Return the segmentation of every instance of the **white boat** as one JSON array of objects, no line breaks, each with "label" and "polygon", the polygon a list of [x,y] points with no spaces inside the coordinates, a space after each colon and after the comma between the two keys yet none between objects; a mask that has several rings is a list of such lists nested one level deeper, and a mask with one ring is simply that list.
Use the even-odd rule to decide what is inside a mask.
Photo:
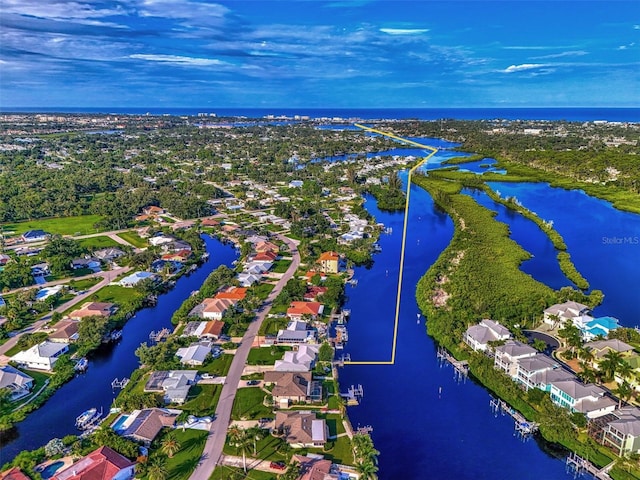
[{"label": "white boat", "polygon": [[74,367],[74,370],[78,372],[84,372],[88,367],[88,361],[85,357],[81,357],[76,363]]},{"label": "white boat", "polygon": [[87,410],[77,417],[75,424],[78,429],[83,429],[90,425],[96,418],[99,415],[96,408],[92,408]]}]

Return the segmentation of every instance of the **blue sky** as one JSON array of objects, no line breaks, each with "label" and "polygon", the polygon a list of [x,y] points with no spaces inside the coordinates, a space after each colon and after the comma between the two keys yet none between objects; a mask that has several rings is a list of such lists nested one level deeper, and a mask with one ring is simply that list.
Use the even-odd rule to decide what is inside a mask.
[{"label": "blue sky", "polygon": [[640,1],[536,1],[326,0],[275,1],[271,0],[240,0],[219,2],[191,0],[0,0],[0,107],[116,107],[141,106],[192,107],[403,107],[640,106]]}]

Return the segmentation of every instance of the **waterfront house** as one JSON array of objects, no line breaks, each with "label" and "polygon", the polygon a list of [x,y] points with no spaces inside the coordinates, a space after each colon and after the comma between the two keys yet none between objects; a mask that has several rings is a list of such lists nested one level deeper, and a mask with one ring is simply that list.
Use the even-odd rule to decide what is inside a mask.
[{"label": "waterfront house", "polygon": [[234,307],[237,302],[233,300],[226,298],[206,298],[202,303],[203,307],[201,312],[201,316],[206,319],[221,320],[225,314],[230,308]]},{"label": "waterfront house", "polygon": [[258,275],[262,275],[260,274],[266,273],[273,267],[273,263],[269,262],[250,262],[244,265],[244,272],[251,274]]},{"label": "waterfront house", "polygon": [[49,341],[45,341],[41,343],[33,346],[26,350],[19,352],[10,359],[15,362],[21,367],[38,370],[51,371],[57,360],[60,356],[68,351],[70,345],[63,343],[58,343]]},{"label": "waterfront house", "polygon": [[517,371],[514,380],[519,383],[527,390],[534,388],[540,389],[544,391],[549,391],[551,382],[574,379],[574,375],[560,367],[558,363],[550,357],[543,354],[538,353],[530,357],[524,358],[517,361]]},{"label": "waterfront house", "polygon": [[544,310],[543,315],[543,322],[553,327],[562,326],[567,321],[573,321],[573,319],[590,313],[590,308],[586,305],[581,304],[573,301],[568,301],[561,304],[556,304]]},{"label": "waterfront house", "polygon": [[317,286],[312,285],[307,287],[306,291],[303,297],[303,301],[312,302],[317,300],[319,296],[323,295],[327,292],[328,288],[327,287]]},{"label": "waterfront house", "polygon": [[257,253],[251,257],[251,262],[256,263],[272,264],[277,258],[278,254],[272,251],[265,251]]},{"label": "waterfront house", "polygon": [[249,287],[261,281],[261,275],[251,274],[253,273],[242,272],[237,275],[238,283],[243,287]]},{"label": "waterfront house", "polygon": [[329,274],[337,274],[339,270],[339,256],[337,252],[333,251],[329,251],[321,254],[317,262],[319,265],[319,269],[322,273]]},{"label": "waterfront house", "polygon": [[504,344],[496,347],[494,350],[494,367],[504,372],[512,378],[516,379],[519,360],[535,356],[539,352],[530,346],[516,340],[506,340]]},{"label": "waterfront house", "polygon": [[468,328],[465,333],[463,339],[474,351],[486,351],[490,342],[504,341],[512,337],[508,329],[497,322],[489,319],[484,319],[477,325],[473,325]]},{"label": "waterfront house", "polygon": [[318,302],[313,302],[295,301],[291,302],[290,306],[287,310],[286,315],[292,320],[298,320],[302,319],[305,315],[309,316],[311,319],[315,319],[319,316],[323,314],[324,309],[324,305]]},{"label": "waterfront house", "polygon": [[153,246],[159,246],[163,244],[167,244],[175,241],[176,239],[174,237],[166,235],[162,232],[158,232],[158,233],[149,238],[148,242]]},{"label": "waterfront house", "polygon": [[160,207],[151,205],[153,206],[148,206],[144,208],[143,209],[143,214],[153,216],[160,215],[165,213],[164,209]]},{"label": "waterfront house", "polygon": [[583,384],[574,378],[567,380],[555,381],[551,382],[549,392],[553,403],[574,412],[580,412],[592,419],[614,412],[617,402],[607,395],[605,390],[593,384]]},{"label": "waterfront house", "polygon": [[278,343],[291,344],[311,343],[315,342],[316,335],[314,330],[310,329],[308,324],[301,320],[294,320],[289,322],[287,328],[283,330],[279,330],[276,337]]},{"label": "waterfront house", "polygon": [[242,300],[246,297],[247,287],[242,287],[231,286],[227,288],[222,290],[216,294],[214,298],[223,299],[227,299],[234,300],[238,302]]},{"label": "waterfront house", "polygon": [[611,413],[612,419],[604,426],[600,440],[602,444],[610,448],[619,456],[623,456],[640,453],[640,409],[633,406],[626,406]]},{"label": "waterfront house", "polygon": [[182,364],[193,366],[199,366],[205,363],[205,362],[211,353],[212,348],[210,342],[201,342],[190,345],[189,347],[178,348],[175,355],[179,357]]},{"label": "waterfront house", "polygon": [[34,379],[28,375],[9,365],[0,366],[0,389],[7,389],[10,393],[10,400],[16,400],[29,394],[34,384]]},{"label": "waterfront house", "polygon": [[19,467],[13,467],[0,473],[0,480],[31,480],[30,476],[25,475]]},{"label": "waterfront house", "polygon": [[107,248],[98,250],[93,253],[94,257],[106,263],[111,263],[116,259],[121,257],[125,255],[125,252],[118,248],[110,247],[112,248]]},{"label": "waterfront house", "polygon": [[593,357],[592,367],[597,368],[599,363],[610,351],[620,353],[624,359],[631,358],[634,354],[634,350],[632,346],[618,339],[610,339],[604,340],[593,341],[585,344],[584,347],[592,353]]},{"label": "waterfront house", "polygon": [[79,337],[79,322],[71,319],[63,319],[58,322],[52,327],[55,331],[48,336],[49,340],[53,342],[72,343],[76,341]]},{"label": "waterfront house", "polygon": [[312,456],[294,455],[291,461],[298,463],[300,468],[300,475],[298,480],[337,480],[342,477],[337,473],[332,472],[332,462],[319,456],[314,455]]},{"label": "waterfront house", "polygon": [[75,310],[68,314],[68,317],[74,320],[80,320],[84,318],[98,316],[108,318],[117,311],[116,305],[112,303],[100,302],[86,302],[81,305],[80,309]]},{"label": "waterfront house", "polygon": [[87,455],[70,466],[62,470],[55,473],[51,480],[128,480],[133,478],[135,474],[134,467],[135,463],[108,447],[102,446]]},{"label": "waterfront house", "polygon": [[254,250],[258,253],[265,252],[272,252],[276,254],[280,253],[279,252],[279,247],[275,244],[271,242],[264,240],[260,240],[260,241],[256,243]]},{"label": "waterfront house", "polygon": [[315,366],[319,349],[319,344],[312,345],[302,344],[297,346],[296,350],[285,352],[283,359],[275,361],[274,367],[274,371],[281,372],[307,372],[312,370]]},{"label": "waterfront house", "polygon": [[172,371],[156,371],[151,373],[149,379],[146,383],[144,389],[145,392],[160,392],[164,393],[164,402],[169,403],[182,404],[186,401],[190,387],[196,383],[197,370],[174,370]]},{"label": "waterfront house", "polygon": [[285,441],[293,448],[305,448],[322,447],[325,445],[329,435],[328,428],[325,419],[317,419],[315,412],[307,411],[277,411],[275,421],[275,428],[277,432],[281,432],[284,436]]},{"label": "waterfront house", "polygon": [[272,392],[274,403],[280,406],[280,408],[286,408],[292,403],[300,403],[310,400],[312,389],[312,376],[311,372],[296,372],[266,371],[263,382],[267,385],[274,384]]},{"label": "waterfront house", "polygon": [[42,230],[36,229],[38,230],[30,230],[24,233],[21,237],[24,242],[36,242],[43,241],[47,240],[50,236],[50,234]]},{"label": "waterfront house", "polygon": [[121,279],[118,283],[121,286],[130,288],[135,286],[139,283],[146,279],[156,280],[157,276],[153,273],[144,271],[139,271],[132,274]]},{"label": "waterfront house", "polygon": [[119,415],[111,427],[118,435],[149,446],[159,433],[165,427],[174,427],[176,418],[180,411],[157,408],[146,408],[148,409],[134,410],[132,413]]}]

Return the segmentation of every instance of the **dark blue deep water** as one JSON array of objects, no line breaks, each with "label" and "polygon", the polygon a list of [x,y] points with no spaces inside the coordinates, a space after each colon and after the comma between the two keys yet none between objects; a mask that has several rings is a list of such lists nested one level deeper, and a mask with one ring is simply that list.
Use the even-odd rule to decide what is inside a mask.
[{"label": "dark blue deep water", "polygon": [[112,379],[129,377],[139,364],[134,352],[140,344],[148,341],[149,332],[157,331],[165,327],[172,328],[170,319],[173,313],[191,293],[199,288],[210,273],[222,264],[231,267],[237,255],[233,247],[222,243],[207,236],[203,236],[210,257],[202,266],[190,275],[180,278],[173,289],[159,297],[156,306],[138,311],[124,326],[122,339],[111,348],[106,348],[90,358],[88,372],[78,376],[58,390],[45,405],[31,414],[22,422],[18,424],[16,437],[3,444],[0,454],[0,465],[9,461],[22,450],[30,450],[45,445],[51,438],[61,438],[66,435],[79,433],[75,426],[75,418],[87,409],[95,407],[107,413],[118,391],[113,391],[111,385]]}]

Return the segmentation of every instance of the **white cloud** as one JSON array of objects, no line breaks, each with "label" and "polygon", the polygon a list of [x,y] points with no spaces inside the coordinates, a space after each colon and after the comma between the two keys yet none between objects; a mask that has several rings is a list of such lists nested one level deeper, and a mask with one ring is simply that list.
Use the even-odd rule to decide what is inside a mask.
[{"label": "white cloud", "polygon": [[133,54],[128,57],[147,61],[164,63],[177,65],[200,66],[225,65],[228,63],[216,59],[200,58],[174,55],[154,54]]},{"label": "white cloud", "polygon": [[588,55],[589,52],[582,50],[572,50],[558,53],[532,57],[531,58],[536,60],[547,59],[567,57],[576,56],[581,56]]},{"label": "white cloud", "polygon": [[617,48],[619,50],[625,50],[634,46],[635,46],[635,42],[633,42],[631,43],[626,45],[622,45]]},{"label": "white cloud", "polygon": [[531,70],[538,69],[547,67],[550,65],[542,64],[522,64],[518,65],[512,65],[501,71],[504,73],[510,73]]},{"label": "white cloud", "polygon": [[14,14],[49,19],[78,19],[97,18],[124,14],[123,9],[119,7],[112,9],[94,9],[90,2],[86,3],[76,2],[49,0],[45,1],[39,0],[2,0],[2,9],[4,14]]},{"label": "white cloud", "polygon": [[429,31],[429,29],[414,29],[392,28],[380,28],[381,32],[391,35],[417,35],[425,33]]}]

